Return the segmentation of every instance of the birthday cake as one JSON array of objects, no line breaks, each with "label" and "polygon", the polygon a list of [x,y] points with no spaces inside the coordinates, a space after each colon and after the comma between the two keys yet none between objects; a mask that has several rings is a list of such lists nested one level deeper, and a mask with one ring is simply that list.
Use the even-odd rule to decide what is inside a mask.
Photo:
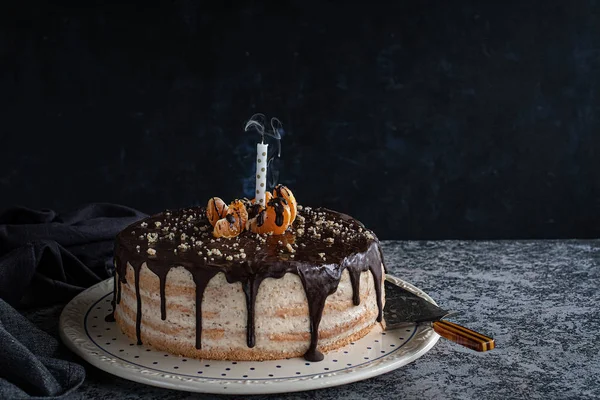
[{"label": "birthday cake", "polygon": [[120,233],[116,240],[113,317],[126,335],[140,344],[187,357],[228,360],[266,360],[302,356],[311,361],[323,360],[323,353],[347,345],[374,330],[382,330],[384,268],[378,238],[358,221],[346,215],[331,210],[298,206],[289,188],[278,186],[272,194],[267,192],[263,206],[244,199],[226,205],[220,198],[211,198],[206,207],[190,208],[163,212],[133,224]]}]

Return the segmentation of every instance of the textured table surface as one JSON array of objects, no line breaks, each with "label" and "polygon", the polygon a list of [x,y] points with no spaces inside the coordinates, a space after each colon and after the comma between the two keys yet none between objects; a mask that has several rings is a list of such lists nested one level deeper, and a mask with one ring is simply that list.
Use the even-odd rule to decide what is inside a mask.
[{"label": "textured table surface", "polygon": [[[252,398],[319,399],[386,399],[398,397],[409,399],[501,399],[512,398],[535,399],[600,398],[600,241],[392,242],[383,242],[384,255],[391,273],[420,287],[446,308],[463,312],[451,320],[495,337],[497,349],[481,354],[463,348],[443,339],[425,356],[402,368],[379,377],[335,388],[273,396],[256,396]],[[121,379],[86,365],[88,376],[78,394],[85,398],[102,399],[174,399],[231,398],[224,396],[194,394],[151,387]],[[39,323],[55,324],[60,308],[33,316]]]}]

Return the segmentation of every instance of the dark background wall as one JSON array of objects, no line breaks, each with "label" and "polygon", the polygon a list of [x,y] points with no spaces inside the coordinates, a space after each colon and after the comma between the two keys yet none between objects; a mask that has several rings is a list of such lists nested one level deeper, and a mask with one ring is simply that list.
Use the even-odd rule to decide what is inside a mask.
[{"label": "dark background wall", "polygon": [[155,6],[79,3],[2,5],[0,33],[0,209],[18,204],[36,208],[71,209],[85,202],[119,202],[148,212],[203,203],[213,194],[228,199],[251,193],[256,136],[242,132],[243,123],[256,111],[279,117],[284,124],[283,157],[279,163],[280,181],[291,187],[302,204],[327,206],[354,215],[384,238],[495,238],[600,237],[600,7],[597,1],[493,2],[366,1],[340,6],[329,2],[297,1],[239,6],[217,2],[210,7],[194,1],[174,1]]}]

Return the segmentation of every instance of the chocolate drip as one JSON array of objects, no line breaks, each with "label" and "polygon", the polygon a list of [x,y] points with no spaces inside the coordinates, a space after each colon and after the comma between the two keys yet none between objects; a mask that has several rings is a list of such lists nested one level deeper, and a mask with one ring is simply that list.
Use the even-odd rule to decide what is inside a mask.
[{"label": "chocolate drip", "polygon": [[116,304],[120,304],[121,298],[122,283],[125,283],[121,278],[120,276],[116,276],[115,279],[117,282],[116,300]]},{"label": "chocolate drip", "polygon": [[[226,213],[226,208],[227,206],[224,202],[220,210],[217,209],[217,213],[219,218],[220,219],[224,217]],[[216,204],[216,197],[213,197],[212,199],[214,204]]]},{"label": "chocolate drip", "polygon": [[278,271],[272,271],[267,274],[254,272],[252,267],[246,264],[246,267],[250,273],[246,275],[244,274],[240,275],[233,272],[226,274],[227,283],[241,282],[243,290],[245,295],[247,308],[247,344],[249,348],[253,348],[256,344],[255,333],[255,309],[256,297],[260,286],[263,280],[267,277],[278,279],[282,278],[287,272],[292,272],[287,269],[283,269]]},{"label": "chocolate drip", "polygon": [[322,361],[324,357],[322,353],[317,350],[318,340],[318,330],[327,297],[336,291],[341,277],[342,268],[336,265],[324,265],[316,268],[312,267],[298,269],[303,284],[308,301],[310,325],[310,334],[311,338],[309,348],[304,357],[306,360],[315,362]]},{"label": "chocolate drip", "polygon": [[276,216],[275,222],[277,226],[282,226],[284,222],[284,215],[283,217],[284,210],[284,206],[287,205],[287,201],[282,197],[277,197],[270,200],[269,199],[268,206],[269,206],[273,207],[275,212]]},{"label": "chocolate drip", "polygon": [[257,217],[257,226],[260,227],[264,224],[265,220],[265,211],[263,210],[264,211],[260,211]]},{"label": "chocolate drip", "polygon": [[[137,304],[136,317],[136,336],[138,345],[142,345],[141,336],[141,326],[142,308],[141,297],[139,293],[139,280],[141,267],[144,262],[150,263],[142,258],[139,254],[135,254],[127,251],[127,248],[119,245],[118,239],[117,242],[115,256],[115,269],[114,286],[116,289],[113,294],[113,301],[115,304],[111,314],[104,319],[108,322],[115,322],[114,314],[116,310],[116,305],[120,304],[122,287],[122,284],[127,282],[125,277],[128,263],[133,267],[135,280],[135,287]],[[165,277],[168,270],[168,268],[165,273]],[[125,258],[129,256],[129,260]]]},{"label": "chocolate drip", "polygon": [[118,253],[116,253],[114,259],[114,268],[113,291],[113,298],[111,302],[112,306],[112,310],[110,314],[105,317],[105,322],[115,322],[115,316],[114,316],[117,304],[119,304],[121,299],[121,277],[122,273],[119,272],[120,258]]},{"label": "chocolate drip", "polygon": [[378,313],[377,322],[381,322],[383,314],[382,295],[381,290],[382,284],[381,286],[382,280],[382,271],[381,262],[377,266],[371,265],[369,269],[373,276],[375,283],[376,298],[378,309]]},{"label": "chocolate drip", "polygon": [[140,275],[141,265],[136,268],[134,266],[135,286],[135,290],[137,303],[136,318],[136,330],[137,344],[140,345],[142,344],[141,337],[141,329],[142,307],[142,302],[140,292]]},{"label": "chocolate drip", "polygon": [[350,281],[352,286],[353,294],[353,304],[356,306],[360,304],[360,275],[362,271],[360,269],[354,268],[349,268],[349,273]]},{"label": "chocolate drip", "polygon": [[166,278],[169,271],[171,267],[163,268],[160,264],[152,262],[147,262],[147,266],[159,279],[159,289],[161,312],[161,319],[166,321]]},{"label": "chocolate drip", "polygon": [[[116,294],[115,296],[117,289],[117,280],[116,275],[113,281],[113,298],[111,301],[112,308],[111,313],[106,316],[105,319],[106,322],[115,322],[115,318],[114,316],[116,305]],[[115,270],[116,272],[116,268],[115,266]]]},{"label": "chocolate drip", "polygon": [[[174,265],[181,266],[190,272],[196,285],[196,348],[201,349],[202,329],[202,300],[207,285],[217,273],[222,272],[229,283],[240,282],[245,293],[248,314],[247,321],[247,347],[254,347],[256,343],[255,322],[255,301],[262,281],[266,278],[280,279],[287,273],[297,274],[301,279],[308,302],[310,326],[310,346],[304,357],[310,361],[320,361],[324,357],[318,350],[319,326],[327,297],[336,291],[343,271],[348,270],[353,292],[353,305],[360,304],[360,281],[361,273],[369,270],[374,279],[378,310],[377,322],[382,320],[382,256],[377,239],[371,233],[367,235],[363,225],[348,216],[324,209],[319,209],[311,212],[298,212],[306,222],[302,227],[305,232],[325,224],[317,222],[317,212],[320,218],[328,218],[340,227],[345,227],[349,233],[343,240],[326,241],[317,236],[297,235],[294,227],[283,235],[263,236],[267,243],[259,243],[256,234],[245,232],[237,238],[211,242],[208,248],[224,252],[231,251],[231,243],[237,243],[236,249],[243,249],[245,257],[229,260],[223,256],[208,260],[195,250],[175,252],[176,243],[171,240],[161,239],[151,245],[157,251],[154,256],[147,255],[148,245],[128,228],[119,234],[116,247],[115,262],[114,304],[112,317],[116,306],[120,304],[121,285],[125,282],[127,263],[133,267],[135,280],[135,292],[137,301],[136,320],[136,333],[138,344],[141,344],[142,301],[140,294],[140,271],[144,262],[159,279],[161,303],[161,319],[166,320],[166,306],[165,291],[167,274]],[[195,209],[199,220],[185,226],[187,237],[197,235],[200,227],[210,233],[210,225],[206,219],[203,209]],[[164,213],[146,219],[148,226],[154,226],[155,221],[172,222],[175,217],[164,218]],[[297,245],[293,259],[280,246],[283,241]],[[194,210],[181,210],[175,212],[179,221]],[[275,202],[283,214],[283,198]],[[257,222],[261,225],[263,213],[259,213]],[[158,228],[148,228],[147,231],[160,232]],[[326,231],[322,230],[322,235],[331,235]],[[324,258],[316,256],[324,253]]]},{"label": "chocolate drip", "polygon": [[196,343],[195,345],[196,349],[201,349],[202,325],[202,303],[204,292],[210,280],[216,275],[217,271],[216,270],[212,271],[194,270],[187,269],[192,273],[193,279],[196,285],[196,311]]},{"label": "chocolate drip", "polygon": [[[115,294],[116,298],[115,297],[116,304],[120,304],[121,299],[121,295],[122,283],[126,283],[125,278],[124,268],[119,268],[122,263],[122,259],[118,251],[115,256],[115,280],[117,285],[117,289]],[[118,243],[117,246],[118,249]],[[113,310],[114,313],[114,307]]]},{"label": "chocolate drip", "polygon": [[246,299],[247,309],[247,346],[252,349],[255,345],[255,306],[256,294],[260,285],[261,281],[256,281],[254,277],[250,277],[248,280],[242,283]]},{"label": "chocolate drip", "polygon": [[[229,214],[224,218],[230,223],[228,224],[233,225],[236,221],[235,217],[231,214]],[[237,213],[238,215],[238,220],[239,218],[239,213]]]}]

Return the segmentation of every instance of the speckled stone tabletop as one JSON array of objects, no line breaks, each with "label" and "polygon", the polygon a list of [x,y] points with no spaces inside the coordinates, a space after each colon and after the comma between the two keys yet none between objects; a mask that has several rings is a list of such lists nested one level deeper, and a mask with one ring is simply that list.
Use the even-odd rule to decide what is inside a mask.
[{"label": "speckled stone tabletop", "polygon": [[[335,388],[273,396],[252,396],[256,398],[311,399],[386,399],[393,398],[416,399],[575,399],[600,398],[600,241],[587,241],[399,242],[387,241],[382,244],[389,272],[420,287],[445,308],[460,311],[452,320],[466,326],[491,335],[496,339],[496,349],[486,353],[476,353],[443,339],[428,353],[411,364],[379,377]],[[147,386],[122,379],[86,365],[88,378],[77,394],[86,399],[193,399],[230,397],[187,393]],[[39,324],[55,325],[61,308],[55,308],[31,317]]]}]

